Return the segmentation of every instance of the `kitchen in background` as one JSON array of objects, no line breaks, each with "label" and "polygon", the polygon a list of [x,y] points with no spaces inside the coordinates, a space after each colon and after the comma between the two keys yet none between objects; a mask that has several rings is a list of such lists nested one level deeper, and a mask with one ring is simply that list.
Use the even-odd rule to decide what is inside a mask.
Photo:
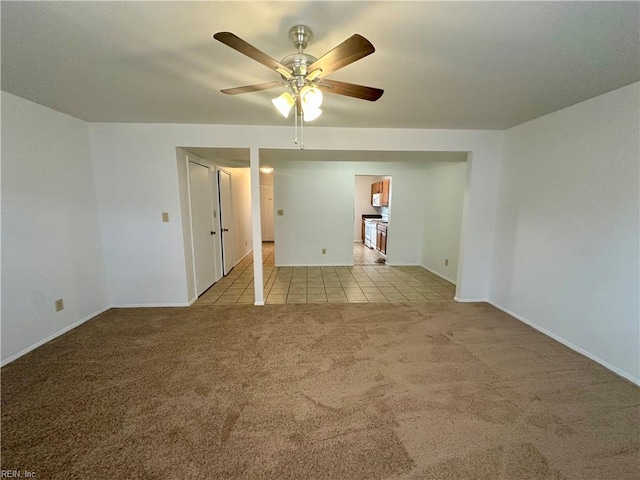
[{"label": "kitchen in background", "polygon": [[355,175],[355,203],[354,234],[354,264],[358,265],[365,264],[384,264],[386,258],[389,211],[391,192],[391,177],[384,176]]}]

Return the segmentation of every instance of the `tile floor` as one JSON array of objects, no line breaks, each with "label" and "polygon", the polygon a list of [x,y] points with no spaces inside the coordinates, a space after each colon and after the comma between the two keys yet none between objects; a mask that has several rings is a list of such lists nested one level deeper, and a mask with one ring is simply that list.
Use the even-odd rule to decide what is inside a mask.
[{"label": "tile floor", "polygon": [[[414,266],[390,266],[375,262],[381,257],[378,253],[367,248],[362,243],[354,243],[354,267],[274,267],[274,243],[263,243],[263,253],[264,293],[267,304],[298,303],[332,303],[403,302],[452,301],[455,293],[455,286],[423,268]],[[248,255],[225,277],[216,283],[199,298],[196,304],[254,304],[253,268],[252,255]]]}]

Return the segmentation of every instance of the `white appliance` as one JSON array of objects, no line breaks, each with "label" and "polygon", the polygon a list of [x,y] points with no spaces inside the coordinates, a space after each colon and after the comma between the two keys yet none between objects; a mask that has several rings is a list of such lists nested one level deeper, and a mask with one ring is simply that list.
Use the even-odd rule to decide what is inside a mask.
[{"label": "white appliance", "polygon": [[375,249],[376,248],[377,232],[377,219],[372,219],[370,220],[365,220],[365,246]]},{"label": "white appliance", "polygon": [[372,195],[372,206],[377,207],[378,207],[382,206],[381,199],[382,201],[381,197],[382,195],[378,193]]}]

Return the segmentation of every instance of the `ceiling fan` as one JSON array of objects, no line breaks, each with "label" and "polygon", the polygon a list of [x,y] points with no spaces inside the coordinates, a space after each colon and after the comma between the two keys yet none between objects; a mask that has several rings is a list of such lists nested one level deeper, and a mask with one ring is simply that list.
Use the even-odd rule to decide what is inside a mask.
[{"label": "ceiling fan", "polygon": [[375,48],[368,40],[360,35],[355,34],[319,58],[303,52],[313,36],[311,29],[304,25],[296,25],[289,30],[289,37],[298,52],[285,57],[279,62],[230,32],[219,32],[214,35],[215,39],[262,64],[280,74],[281,80],[220,90],[223,93],[233,95],[281,87],[285,87],[285,92],[272,100],[273,104],[284,117],[288,117],[291,110],[295,105],[296,118],[300,114],[305,122],[312,121],[321,115],[322,92],[336,94],[375,102],[382,96],[384,90],[366,86],[326,79],[328,75],[374,52]]}]

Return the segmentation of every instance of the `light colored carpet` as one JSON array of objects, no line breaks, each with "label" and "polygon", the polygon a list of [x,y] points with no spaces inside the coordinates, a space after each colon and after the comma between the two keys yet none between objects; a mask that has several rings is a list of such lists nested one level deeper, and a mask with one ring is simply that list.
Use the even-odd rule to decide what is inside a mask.
[{"label": "light colored carpet", "polygon": [[640,477],[639,428],[640,388],[486,304],[420,303],[412,304],[350,304],[246,306],[206,306],[183,309],[113,309],[2,368],[2,469],[31,470],[41,479],[329,479],[333,480],[496,479],[636,479]]}]

